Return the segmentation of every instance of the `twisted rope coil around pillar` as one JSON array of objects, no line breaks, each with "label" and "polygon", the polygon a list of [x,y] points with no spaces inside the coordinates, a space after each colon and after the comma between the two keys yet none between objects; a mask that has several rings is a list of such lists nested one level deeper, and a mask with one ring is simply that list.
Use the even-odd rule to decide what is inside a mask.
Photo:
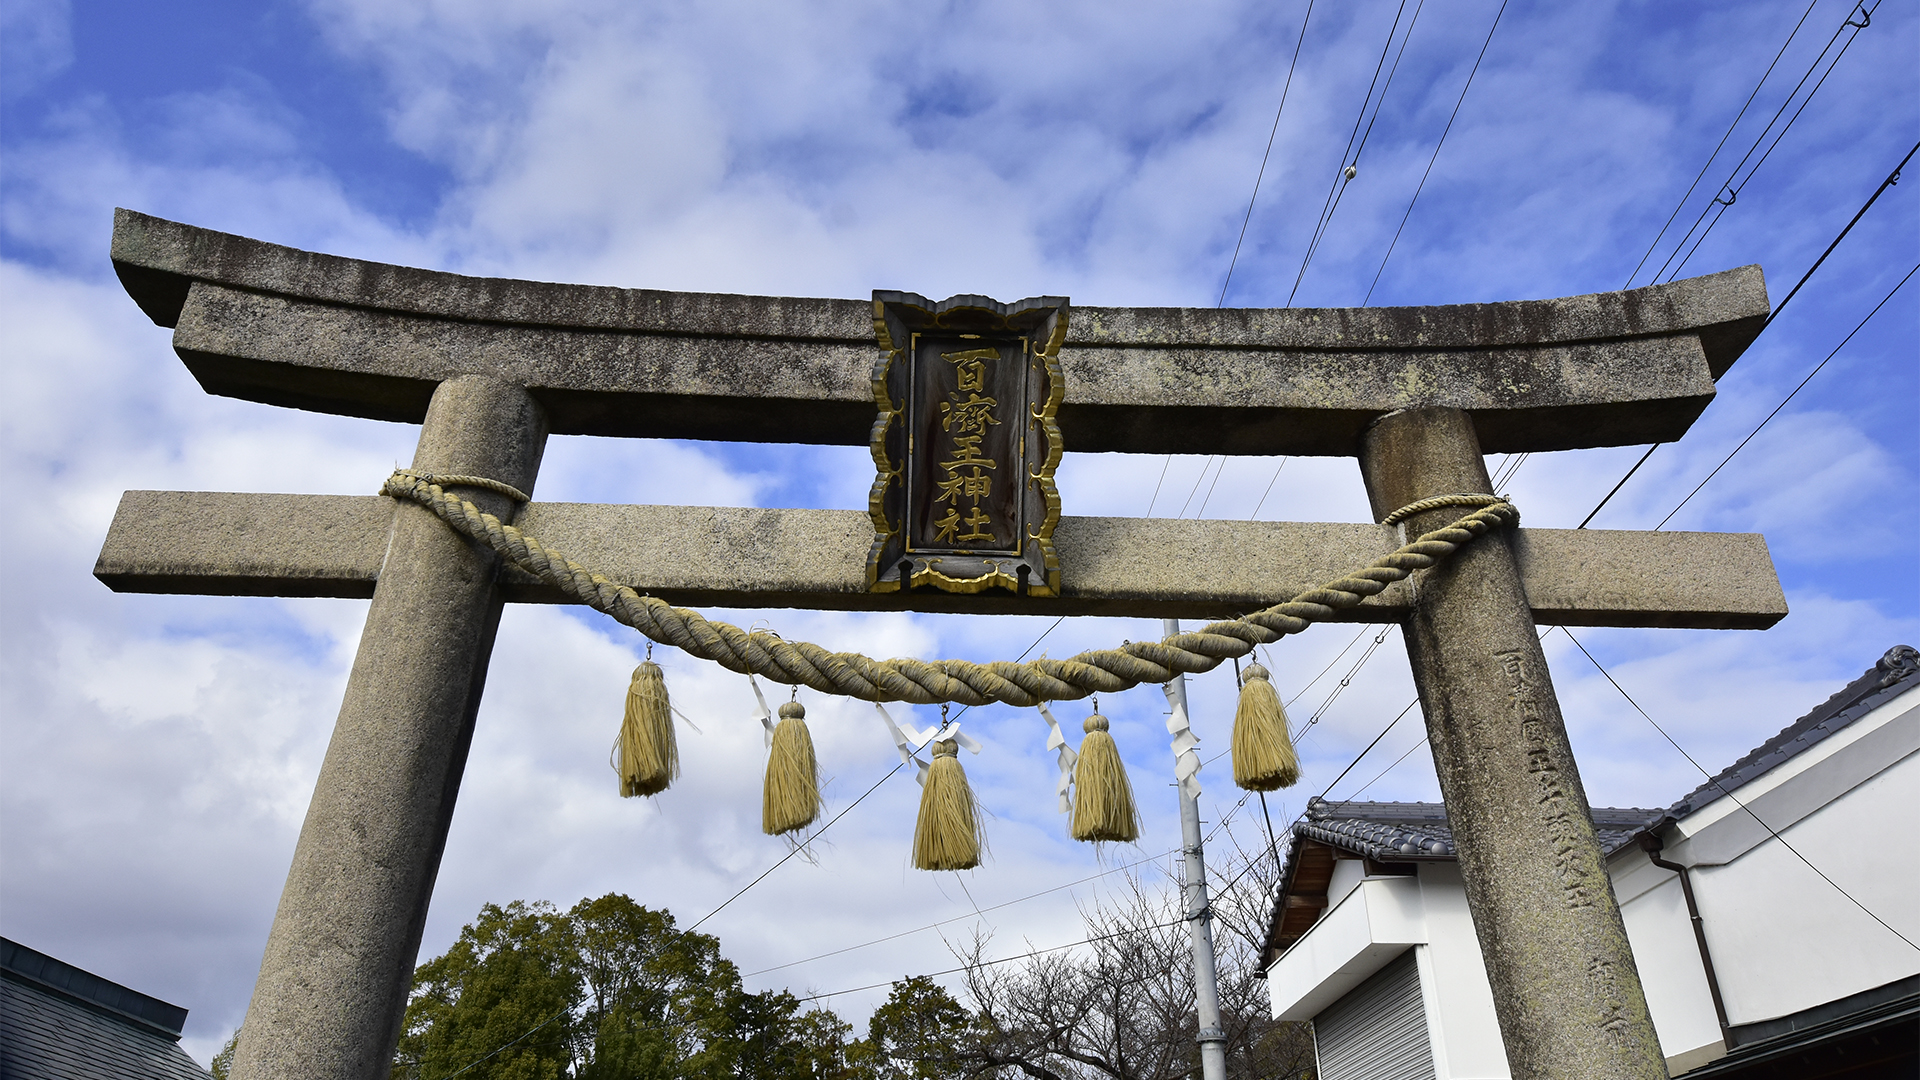
[{"label": "twisted rope coil around pillar", "polygon": [[1080,699],[1094,693],[1118,693],[1143,683],[1164,683],[1181,674],[1204,672],[1353,606],[1417,571],[1434,566],[1486,531],[1518,524],[1519,512],[1509,501],[1490,495],[1446,495],[1412,505],[1423,510],[1439,506],[1482,504],[1474,512],[1422,536],[1346,576],[1259,611],[1152,642],[1129,642],[1116,649],[1091,650],[1063,660],[977,663],[963,660],[873,659],[858,653],[833,652],[808,642],[789,642],[769,632],[750,632],[648,596],[596,574],[446,490],[444,486],[476,486],[525,501],[525,494],[481,477],[440,476],[399,469],[384,483],[381,494],[422,505],[470,540],[482,543],[522,570],[651,638],[740,673],[868,701],[979,706],[997,702],[1028,708],[1044,701]]}]

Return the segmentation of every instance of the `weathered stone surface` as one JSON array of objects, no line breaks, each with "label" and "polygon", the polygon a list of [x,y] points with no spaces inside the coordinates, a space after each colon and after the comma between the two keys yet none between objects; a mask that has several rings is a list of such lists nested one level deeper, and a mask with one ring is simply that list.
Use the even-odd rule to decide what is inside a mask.
[{"label": "weathered stone surface", "polygon": [[[475,278],[305,252],[123,211],[116,218],[113,262],[129,292],[158,324],[176,328],[175,348],[209,392],[318,411],[418,422],[436,381],[479,372],[521,383],[545,406],[557,433],[865,445],[872,422],[873,306],[867,301],[695,294]],[[1072,450],[1249,454],[1353,454],[1366,423],[1395,409],[1442,405],[1466,409],[1487,452],[1535,451],[1671,440],[1681,435],[1713,396],[1713,383],[1757,332],[1769,309],[1760,270],[1751,267],[1644,289],[1550,300],[1412,308],[1232,309],[1075,307],[1061,357],[1068,388],[1059,423]]]},{"label": "weathered stone surface", "polygon": [[[376,550],[379,579],[343,703],[290,868],[238,1045],[232,1075],[243,1080],[387,1076],[397,1041],[431,894],[465,763],[502,604],[492,552],[478,552],[422,507],[388,507]],[[539,406],[517,386],[478,376],[443,382],[426,416],[415,468],[490,475],[531,491],[547,435]],[[511,514],[510,500],[483,492],[475,496],[491,513]],[[297,543],[259,545],[277,557],[299,548]],[[365,521],[349,528],[358,543],[369,536]]]},{"label": "weathered stone surface", "polygon": [[[1419,601],[1404,627],[1406,643],[1512,1076],[1562,1080],[1666,1080],[1666,1069],[1517,566],[1503,536],[1479,539],[1419,579]],[[1458,410],[1433,408],[1393,414],[1368,430],[1361,463],[1376,517],[1433,494],[1492,490],[1470,420]],[[1410,535],[1445,524],[1457,510],[1443,509],[1414,516],[1402,526]]]},{"label": "weathered stone surface", "polygon": [[[864,513],[845,511],[533,503],[517,523],[559,551],[643,592],[689,606],[1032,613],[1213,619],[1250,610],[1323,583],[1390,550],[1396,543],[1392,531],[1375,525],[1064,517],[1055,536],[1069,567],[1063,597],[1048,600],[997,595],[868,593],[862,574],[872,525]],[[361,597],[372,596],[395,504],[381,497],[130,491],[124,496],[94,573],[118,592]],[[1522,529],[1511,539],[1535,621],[1545,624],[1761,629],[1782,618],[1788,609],[1760,535]],[[1348,621],[1395,622],[1411,612],[1411,589],[1403,582],[1338,617]],[[508,602],[566,602],[563,595],[511,569],[501,583]]]}]

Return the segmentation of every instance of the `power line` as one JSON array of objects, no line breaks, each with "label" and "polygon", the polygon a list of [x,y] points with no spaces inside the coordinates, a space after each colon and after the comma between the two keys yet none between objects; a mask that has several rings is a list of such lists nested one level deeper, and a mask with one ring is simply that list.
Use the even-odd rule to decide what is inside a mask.
[{"label": "power line", "polygon": [[922,926],[797,960],[757,970],[743,975],[743,979],[810,963],[823,959],[931,930],[950,923],[963,921],[1073,887],[1128,869],[1155,861],[1180,849],[1174,848],[1119,866],[1113,867],[1085,877],[984,908],[927,924]]},{"label": "power line", "polygon": [[[1175,519],[1184,518],[1187,507],[1191,505],[1194,496],[1198,494],[1200,486],[1205,480],[1209,469],[1213,466],[1216,455],[1209,455],[1204,462],[1196,481],[1187,498],[1183,503],[1179,512],[1175,515]],[[1226,460],[1224,455],[1219,455],[1220,468],[1223,469]]]},{"label": "power line", "polygon": [[574,1006],[574,1002],[569,1004],[526,1031],[482,1057],[475,1060],[452,1073],[447,1074],[441,1080],[449,1080],[467,1072],[530,1036],[562,1015],[569,1013]]},{"label": "power line", "polygon": [[[1914,147],[1882,182],[1848,223],[1836,236],[1819,257],[1803,274],[1779,305],[1775,306],[1762,326],[1760,333],[1764,333],[1777,318],[1788,302],[1799,292],[1853,228],[1863,217],[1865,213],[1874,203],[1884,191],[1897,183],[1905,167],[1911,160],[1916,152],[1920,152],[1920,143],[1916,143]],[[1578,527],[1584,529],[1593,518],[1611,499],[1646,461],[1661,444],[1655,442],[1642,456],[1586,516]],[[1668,520],[1673,515],[1669,513]],[[1854,330],[1857,334],[1858,327]],[[1680,507],[1675,507],[1676,512]]]},{"label": "power line", "polygon": [[1168,454],[1161,473],[1148,506],[1145,517],[1151,518],[1154,505],[1157,501],[1157,497],[1173,459],[1174,454]]},{"label": "power line", "polygon": [[1225,298],[1250,221],[1254,206],[1264,175],[1264,170],[1268,161],[1289,91],[1291,82],[1304,40],[1304,35],[1311,17],[1314,0],[1309,0],[1283,88],[1283,92],[1262,160],[1235,248],[1216,306],[1223,307]]},{"label": "power line", "polygon": [[1262,496],[1249,516],[1249,521],[1255,520],[1260,510],[1264,505],[1288,459],[1284,455],[1277,465],[1273,475]]},{"label": "power line", "polygon": [[[931,978],[1028,959],[1115,938],[1148,932],[1182,924],[1187,919],[1182,918],[1142,927],[1130,927],[1100,935],[1094,935],[1080,941],[1002,958],[908,977]],[[903,980],[889,980],[884,982],[803,997],[797,999],[803,1003],[892,985]]]},{"label": "power line", "polygon": [[[1763,162],[1812,99],[1859,32],[1869,24],[1873,10],[1877,8],[1879,0],[1875,1],[1874,8],[1868,8],[1862,3],[1849,10],[1849,15],[1818,55],[1743,157],[1735,166],[1720,190],[1723,194],[1717,195],[1701,212],[1660,267],[1652,276],[1654,280],[1658,280],[1699,227],[1716,206],[1721,208],[1707,227],[1709,232],[1728,208],[1734,204],[1740,191],[1751,179]],[[1740,178],[1740,172],[1765,140],[1775,124],[1799,95],[1800,90],[1819,67],[1834,43],[1849,26],[1854,27],[1855,31],[1829,65],[1827,71],[1802,102],[1800,107],[1781,129],[1760,162],[1756,163],[1744,178]],[[1693,251],[1697,250],[1706,233],[1704,231],[1685,257],[1690,260]],[[1857,23],[1852,22],[1853,12],[1864,12],[1864,21]],[[1680,267],[1676,267],[1669,280],[1678,274]],[[1686,259],[1682,259],[1681,266],[1685,264]]]},{"label": "power line", "polygon": [[[1819,258],[1808,269],[1780,303],[1774,307],[1761,327],[1761,333],[1776,319],[1787,304],[1795,296],[1843,239],[1847,236],[1853,227],[1864,215],[1867,210],[1887,188],[1897,183],[1903,168],[1911,159],[1916,151],[1920,151],[1920,143],[1916,143],[1914,149],[1909,151],[1906,157],[1902,161],[1888,176],[1869,198],[1863,206],[1828,246]],[[1762,131],[1761,135],[1754,145],[1757,149],[1759,142],[1765,138],[1767,131],[1771,129],[1772,124],[1792,101],[1794,96],[1798,94],[1800,86],[1804,85],[1806,77],[1810,76],[1813,70],[1818,67],[1821,58],[1825,57],[1826,49],[1831,48],[1833,40],[1837,40],[1840,34],[1848,26],[1856,27],[1854,38],[1857,37],[1858,31],[1865,28],[1869,24],[1873,10],[1877,9],[1878,4],[1877,0],[1873,8],[1865,8],[1863,4],[1857,4],[1854,9],[1850,9],[1849,18],[1829,41],[1808,71],[1807,75],[1803,75],[1800,84],[1797,84],[1793,92],[1776,113],[1774,121],[1770,121],[1767,128]],[[1713,223],[1708,226],[1708,232],[1720,219],[1720,215],[1724,214],[1726,208],[1731,206],[1738,193],[1739,188],[1749,181],[1760,166],[1772,152],[1773,147],[1778,145],[1780,138],[1784,137],[1786,131],[1798,117],[1811,100],[1813,95],[1825,81],[1827,76],[1823,74],[1820,81],[1801,103],[1800,109],[1796,111],[1793,118],[1789,120],[1787,126],[1782,128],[1779,134],[1760,161],[1755,164],[1752,170],[1749,170],[1746,179],[1741,181],[1739,187],[1731,187],[1727,189],[1732,193],[1723,204],[1717,197],[1714,204],[1703,210],[1700,216],[1689,229],[1687,235],[1691,236],[1693,228],[1697,228],[1700,222],[1716,203],[1721,206],[1720,214],[1715,215]],[[1628,472],[1587,516],[1578,528],[1585,528],[1587,524],[1624,484],[1652,454],[1661,444],[1656,442],[1650,446],[1647,451]],[[1693,252],[1698,250],[1700,243],[1704,241],[1706,235],[1704,231],[1689,251],[1687,256],[1668,278],[1669,281],[1673,280],[1684,267],[1686,261],[1692,257]],[[1828,67],[1827,74],[1831,72],[1845,51],[1852,43],[1854,37],[1849,37],[1848,42],[1835,57],[1833,62]],[[1857,24],[1852,22],[1851,18],[1854,11],[1863,12],[1864,21]],[[1736,176],[1747,159],[1743,157],[1742,161],[1735,166],[1733,175]],[[1667,263],[1663,263],[1660,269],[1652,276],[1657,280],[1659,275],[1666,270]],[[1675,251],[1669,255],[1667,262],[1671,263],[1673,254],[1678,254],[1679,249],[1677,245]],[[1507,479],[1511,479],[1512,471],[1517,471],[1517,463],[1509,473]],[[1686,235],[1678,243],[1684,245],[1686,241]],[[1750,157],[1752,153],[1752,147],[1746,156]],[[1756,86],[1755,91],[1756,95],[1760,87]],[[1632,274],[1627,281],[1631,284]],[[1710,166],[1712,158],[1710,156],[1708,163]],[[1729,177],[1729,185],[1732,181],[1732,176]],[[1656,236],[1655,244],[1657,247],[1658,239]],[[1682,205],[1684,205],[1685,198],[1683,196]],[[1637,266],[1635,271],[1636,275],[1639,269]],[[1734,123],[1738,124],[1738,116]],[[1703,174],[1707,166],[1703,166]],[[1678,207],[1674,213],[1678,214]],[[1649,248],[1649,255],[1653,249]],[[1804,14],[1801,22],[1805,20]],[[1662,232],[1666,231],[1664,225]],[[1785,45],[1781,48],[1784,52]],[[1769,72],[1773,69],[1770,65]],[[1731,135],[1731,127],[1728,134]],[[1714,153],[1718,154],[1718,148]],[[1645,256],[1642,261],[1644,265]],[[1722,141],[1724,144],[1725,136]]]},{"label": "power line", "polygon": [[[1358,160],[1366,142],[1360,135],[1362,123],[1366,121],[1368,106],[1373,103],[1373,92],[1379,81],[1405,8],[1405,0],[1401,0],[1370,84],[1341,157],[1342,168],[1336,174],[1323,203],[1323,207],[1285,306],[1290,307],[1307,270],[1348,183],[1357,175]],[[1381,101],[1383,105],[1386,87],[1381,87]],[[1399,59],[1396,55],[1394,68],[1397,73]],[[1366,131],[1369,137],[1373,126],[1369,124]],[[1411,35],[1412,27],[1410,23],[1407,37]],[[1361,145],[1355,150],[1356,139]],[[1403,39],[1401,54],[1406,45]],[[1420,8],[1416,7],[1416,19]]]},{"label": "power line", "polygon": [[[979,909],[975,914],[981,914],[1065,889],[1138,866],[1157,862],[1159,859],[1175,853],[1181,849],[1172,848],[1133,862],[1110,868],[1084,878],[983,909]],[[965,920],[976,916],[965,914],[883,938],[861,943],[804,960],[752,973],[756,975],[809,962],[829,956],[885,942],[952,922]],[[1176,924],[1182,920],[1153,926],[1120,931],[1115,934],[1098,936],[1074,943],[989,962],[980,966],[991,966],[1016,960],[1071,948],[1128,933],[1135,933]],[[1248,791],[1243,793],[1240,799],[1223,814],[1206,836],[1206,841],[1211,841],[1222,829],[1226,828],[1232,818],[1247,802],[1254,792]],[[805,1001],[891,985],[891,981],[887,983],[879,983],[800,999]],[[967,966],[937,972],[929,973],[924,977],[932,977],[965,971]],[[1224,892],[1239,880],[1245,874],[1244,870],[1219,891]],[[1230,751],[1225,751],[1208,760],[1209,764]]]},{"label": "power line", "polygon": [[1873,317],[1920,269],[1918,262],[1832,351],[1742,440],[1686,497],[1655,526],[1654,531],[1659,531],[1669,521],[1742,449],[1755,437],[1764,426],[1780,412]]},{"label": "power line", "polygon": [[1212,495],[1220,480],[1227,460],[1226,456],[1222,455],[1220,467],[1215,472],[1213,481],[1195,514],[1195,520],[1203,518],[1205,509],[1210,502]]},{"label": "power line", "polygon": [[[1083,878],[1036,892],[983,909],[976,908],[975,912],[952,917],[909,930],[855,944],[804,959],[755,971],[743,977],[749,977],[806,963],[933,929],[951,922],[961,921],[1069,888],[1138,866],[1154,862],[1180,850],[1172,848],[1133,862],[1109,868]],[[1210,841],[1248,801],[1253,792],[1247,792],[1223,814],[1205,838]],[[1227,750],[1208,759],[1204,764],[1210,764],[1231,751]]]},{"label": "power line", "polygon": [[1753,102],[1798,32],[1803,26],[1820,0],[1811,0],[1807,8],[1734,119],[1664,224],[1621,289],[1630,288],[1633,281],[1689,199]]},{"label": "power line", "polygon": [[1585,529],[1594,516],[1598,513],[1652,455],[1663,443],[1653,443],[1642,456],[1586,516],[1576,528]]},{"label": "power line", "polygon": [[1413,754],[1417,750],[1429,741],[1429,736],[1424,736],[1391,764],[1354,792],[1348,799],[1355,800],[1369,788]]},{"label": "power line", "polygon": [[1390,625],[1381,629],[1372,642],[1309,718],[1308,722],[1301,730],[1299,734],[1303,736],[1320,721],[1334,702],[1349,685],[1361,668],[1374,654],[1380,648],[1392,627]]},{"label": "power line", "polygon": [[901,762],[894,766],[859,797],[842,810],[824,826],[795,846],[784,856],[717,907],[688,928],[689,934],[716,915],[808,846],[902,768],[906,762]]},{"label": "power line", "polygon": [[1363,626],[1343,649],[1321,669],[1319,673],[1299,690],[1292,698],[1286,700],[1285,704],[1291,706],[1334,667],[1368,631],[1367,627]]},{"label": "power line", "polygon": [[1470,72],[1415,192],[1409,202],[1400,224],[1385,254],[1361,306],[1366,306],[1377,284],[1418,199],[1455,121],[1469,89],[1507,6],[1507,0],[1503,1]]},{"label": "power line", "polygon": [[1769,315],[1761,330],[1763,330],[1775,320],[1784,308],[1825,261],[1885,190],[1897,184],[1905,167],[1920,149],[1920,141],[1914,146],[1867,200],[1860,209],[1809,268],[1781,302]]},{"label": "power line", "polygon": [[1920,952],[1920,946],[1894,928],[1817,867],[1772,827],[1707,771],[1662,727],[1656,722],[1568,629],[1559,627],[1631,706],[1651,724],[1682,756],[1700,772],[1714,788],[1733,802],[1784,847],[1859,909],[1911,947]]},{"label": "power line", "polygon": [[1410,703],[1377,735],[1323,791],[1319,797],[1323,799],[1332,789],[1342,779],[1384,738],[1386,734],[1418,704],[1418,697]]}]

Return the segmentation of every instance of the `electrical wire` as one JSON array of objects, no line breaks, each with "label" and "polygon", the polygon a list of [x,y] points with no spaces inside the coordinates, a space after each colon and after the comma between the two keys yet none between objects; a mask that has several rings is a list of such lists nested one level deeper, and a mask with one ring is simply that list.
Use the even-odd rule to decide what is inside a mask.
[{"label": "electrical wire", "polygon": [[1223,307],[1225,298],[1247,230],[1268,161],[1277,133],[1277,128],[1284,110],[1291,83],[1314,5],[1314,0],[1309,0],[1286,79],[1283,85],[1283,91],[1253,190],[1229,267],[1215,307]]},{"label": "electrical wire", "polygon": [[[743,978],[796,966],[843,953],[883,943],[938,927],[948,923],[970,919],[987,911],[997,910],[1105,877],[1134,867],[1156,862],[1160,859],[1177,853],[1182,849],[1175,847],[1135,861],[1106,869],[1078,880],[1053,887],[982,909],[978,909],[972,914],[964,914],[916,928],[849,946],[802,960],[767,968],[751,973]],[[1202,843],[1209,842],[1223,829],[1227,827],[1234,815],[1243,808],[1254,792],[1244,792],[1239,800],[1225,812],[1206,835]],[[871,986],[816,996],[827,997],[890,984],[875,984]],[[1072,945],[1060,946],[1043,952],[1057,951],[1102,938],[1095,938]],[[950,974],[967,969],[963,967],[947,971],[931,973],[930,977],[936,975]],[[1011,957],[992,963],[1004,963],[1021,957]],[[1226,753],[1208,759],[1209,763]],[[1031,952],[1028,956],[1040,954]]]},{"label": "electrical wire", "polygon": [[1811,0],[1803,14],[1724,134],[1652,242],[1622,287],[1623,290],[1631,287],[1633,281],[1694,192],[1763,87],[1794,38],[1810,16],[1820,0]]},{"label": "electrical wire", "polygon": [[1350,772],[1386,735],[1395,726],[1418,704],[1418,697],[1407,705],[1348,765],[1322,792],[1319,798],[1324,799],[1334,786]]},{"label": "electrical wire", "polygon": [[1803,275],[1782,301],[1771,311],[1761,331],[1778,318],[1781,312],[1826,260],[1881,195],[1889,188],[1897,184],[1905,167],[1920,149],[1920,141],[1914,146],[1867,200],[1860,209]]},{"label": "electrical wire", "polygon": [[1346,688],[1364,665],[1382,645],[1392,626],[1382,628],[1347,673],[1331,691],[1297,734],[1303,738],[1324,716],[1327,711]]},{"label": "electrical wire", "polygon": [[1154,506],[1157,502],[1157,497],[1166,477],[1167,471],[1170,467],[1174,455],[1169,454],[1163,464],[1163,468],[1149,503],[1145,516],[1151,518]]},{"label": "electrical wire", "polygon": [[[690,926],[687,932],[691,932],[709,920],[784,864],[805,849],[900,770],[907,762],[897,764],[857,798],[825,824],[797,844],[780,859],[717,907]],[[1022,660],[1063,622],[1066,615],[1057,618],[1015,661]],[[965,706],[954,716],[956,720],[972,706]],[[914,752],[924,750],[924,745]]]},{"label": "electrical wire", "polygon": [[[1184,518],[1186,510],[1192,503],[1194,496],[1198,494],[1200,486],[1205,480],[1209,469],[1213,467],[1215,455],[1209,455],[1205,461],[1193,487],[1178,513],[1174,515],[1176,519]],[[1219,456],[1220,467],[1224,468],[1225,456]]]},{"label": "electrical wire", "polygon": [[[1658,281],[1709,214],[1714,213],[1714,222],[1706,227],[1709,232],[1727,209],[1734,205],[1739,193],[1752,178],[1760,166],[1799,116],[1861,30],[1870,24],[1871,16],[1880,3],[1876,0],[1873,9],[1859,3],[1850,9],[1848,17],[1835,32],[1768,123],[1730,173],[1713,200],[1703,207],[1700,214],[1676,244],[1675,248],[1651,277]],[[1802,102],[1800,107],[1782,128],[1759,162],[1741,178],[1741,172],[1772,130],[1773,126],[1793,103],[1801,90],[1826,58],[1828,52],[1848,27],[1854,27],[1854,32],[1828,65],[1827,71]],[[1707,233],[1703,232],[1686,254],[1688,260]],[[1864,12],[1864,21],[1857,23],[1852,22],[1854,12]],[[1667,280],[1673,280],[1687,259],[1682,259],[1680,267],[1676,267]],[[1713,212],[1716,206],[1720,208],[1717,214]]]},{"label": "electrical wire", "polygon": [[1920,269],[1920,262],[1916,264],[1828,355],[1819,362],[1807,375],[1699,484],[1655,526],[1653,531],[1657,532],[1669,521],[1742,449],[1804,388],[1873,317]]},{"label": "electrical wire", "polygon": [[1357,800],[1365,791],[1402,763],[1417,750],[1429,742],[1429,737],[1425,735],[1391,764],[1358,789],[1351,795],[1347,797],[1347,801]]},{"label": "electrical wire", "polygon": [[1267,498],[1270,494],[1280,474],[1288,460],[1284,455],[1280,460],[1261,498],[1257,503],[1248,520],[1252,521],[1256,519],[1259,512]]},{"label": "electrical wire", "polygon": [[[1401,20],[1405,13],[1405,0],[1401,0],[1380,57],[1348,142],[1341,155],[1341,169],[1337,172],[1326,196],[1312,236],[1285,306],[1290,307],[1348,183],[1354,178],[1348,170],[1357,171],[1358,161],[1365,142],[1360,135],[1362,123],[1367,120],[1368,105],[1373,104],[1373,91],[1378,85]],[[1383,105],[1386,89],[1382,87],[1381,100]],[[1370,136],[1372,125],[1368,124],[1366,133]],[[1395,71],[1400,59],[1396,55]],[[1360,148],[1355,150],[1356,141],[1360,142]],[[1410,23],[1408,37],[1413,28]],[[1405,41],[1400,52],[1404,53]]]},{"label": "electrical wire", "polygon": [[[1881,183],[1848,223],[1836,236],[1823,252],[1819,258],[1807,269],[1779,305],[1775,306],[1762,326],[1759,333],[1764,333],[1778,317],[1788,302],[1792,300],[1798,293],[1808,282],[1814,274],[1824,263],[1845,237],[1850,233],[1853,228],[1863,217],[1866,212],[1888,188],[1896,185],[1905,167],[1911,160],[1914,156],[1916,152],[1920,152],[1920,143],[1916,143],[1915,147],[1909,150],[1906,156]],[[1587,514],[1578,527],[1583,530],[1593,518],[1611,499],[1640,468],[1659,446],[1664,444],[1656,443],[1649,447],[1645,454],[1641,457],[1613,487],[1601,501],[1596,505],[1594,509]],[[1670,512],[1667,518],[1662,520],[1662,525],[1673,516]],[[1857,333],[1859,327],[1856,327],[1854,333]],[[1679,507],[1676,507],[1674,512],[1678,511]],[[1881,303],[1883,304],[1886,302],[1884,298]],[[1817,374],[1818,367],[1814,370]],[[1702,486],[1706,483],[1703,479]],[[1851,332],[1847,337],[1851,338]],[[1756,333],[1756,340],[1759,335]],[[1832,359],[1830,355],[1827,359]],[[1792,395],[1788,395],[1790,400]],[[1879,310],[1876,306],[1875,311]],[[1722,465],[1726,464],[1723,460]],[[1901,284],[1904,284],[1904,278]],[[1696,494],[1698,489],[1696,486]],[[1690,494],[1687,498],[1691,498]],[[1845,341],[1841,343],[1844,345]]]},{"label": "electrical wire", "polygon": [[1195,520],[1203,518],[1206,507],[1210,502],[1213,493],[1216,489],[1223,473],[1227,459],[1223,454],[1220,466],[1215,472],[1213,481],[1195,514]]},{"label": "electrical wire", "polygon": [[1652,455],[1663,443],[1653,443],[1642,456],[1586,516],[1576,528],[1585,529],[1593,518],[1597,514]]},{"label": "electrical wire", "polygon": [[574,1007],[574,1002],[569,1004],[518,1036],[480,1058],[473,1061],[452,1073],[447,1074],[441,1080],[450,1080],[467,1072],[530,1036],[560,1016],[570,1012]]},{"label": "electrical wire", "polygon": [[[1104,934],[1091,936],[1080,941],[1001,958],[908,977],[931,978],[1014,962],[1112,939],[1179,925],[1187,921],[1184,917],[1143,927],[1130,927]],[[884,982],[830,992],[816,994],[798,998],[803,1003],[889,986],[904,980],[889,980]]]},{"label": "electrical wire", "polygon": [[1306,684],[1292,697],[1286,700],[1284,704],[1291,706],[1334,667],[1368,631],[1368,627],[1363,626],[1342,650],[1324,666],[1318,674]]},{"label": "electrical wire", "polygon": [[1710,784],[1765,829],[1771,838],[1777,841],[1809,868],[1862,911],[1916,951],[1920,951],[1920,946],[1894,928],[1816,866],[1752,809],[1749,805],[1738,798],[1713,775],[1709,773],[1656,721],[1646,711],[1567,628],[1559,627],[1605,678],[1655,730],[1707,779]]},{"label": "electrical wire", "polygon": [[743,979],[810,963],[864,948],[893,941],[955,922],[965,921],[987,912],[999,910],[1096,880],[1114,873],[1155,861],[1181,849],[1173,848],[1123,865],[1112,867],[1073,881],[1041,890],[969,913],[962,914],[878,938],[811,956],[806,958],[764,968],[742,975]]},{"label": "electrical wire", "polygon": [[1406,210],[1362,303],[1362,308],[1367,305],[1394,250],[1415,205],[1430,175],[1437,157],[1449,134],[1488,47],[1506,9],[1507,0],[1502,0],[1501,5],[1446,124]]}]

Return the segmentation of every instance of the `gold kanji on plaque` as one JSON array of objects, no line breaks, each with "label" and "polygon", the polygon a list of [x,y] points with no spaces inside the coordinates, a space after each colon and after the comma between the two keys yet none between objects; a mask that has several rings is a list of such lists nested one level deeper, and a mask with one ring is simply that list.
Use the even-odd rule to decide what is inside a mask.
[{"label": "gold kanji on plaque", "polygon": [[872,382],[878,411],[871,446],[878,470],[868,507],[876,529],[866,571],[869,588],[880,592],[925,587],[970,594],[996,588],[1033,596],[1058,595],[1060,570],[1051,537],[1060,512],[1053,475],[1062,451],[1056,415],[1064,390],[1057,353],[1067,329],[1068,303],[1064,298],[1042,297],[1005,305],[980,296],[958,296],[935,304],[915,294],[875,291],[875,326],[882,353]]}]

